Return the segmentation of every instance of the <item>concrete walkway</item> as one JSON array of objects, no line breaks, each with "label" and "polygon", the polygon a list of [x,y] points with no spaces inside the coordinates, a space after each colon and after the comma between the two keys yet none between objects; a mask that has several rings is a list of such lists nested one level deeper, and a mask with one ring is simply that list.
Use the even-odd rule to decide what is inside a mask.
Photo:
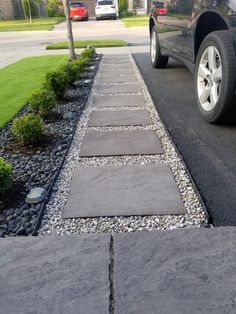
[{"label": "concrete walkway", "polygon": [[110,313],[121,314],[160,314],[236,314],[236,228],[224,228],[206,229],[198,229],[171,231],[143,232],[109,235],[86,235],[56,236],[1,239],[0,244],[0,313],[15,314],[41,313],[72,314],[106,314]]},{"label": "concrete walkway", "polygon": [[[100,77],[96,86],[96,92],[93,102],[101,104],[100,108],[93,107],[88,123],[88,128],[83,139],[80,154],[81,158],[85,157],[90,158],[97,157],[147,155],[163,155],[164,151],[146,104],[145,99],[132,65],[129,55],[113,56],[105,55],[100,68]],[[90,167],[81,167],[76,169],[73,177],[67,202],[63,212],[63,218],[96,217],[106,216],[159,215],[184,215],[185,211],[174,177],[168,165],[158,163],[154,165],[127,165],[119,167],[104,166]],[[137,108],[137,102],[143,104],[142,108]],[[118,101],[121,106],[117,108]],[[128,109],[124,105],[128,103]],[[101,110],[104,106],[106,110]],[[125,102],[121,99],[125,98]]]}]

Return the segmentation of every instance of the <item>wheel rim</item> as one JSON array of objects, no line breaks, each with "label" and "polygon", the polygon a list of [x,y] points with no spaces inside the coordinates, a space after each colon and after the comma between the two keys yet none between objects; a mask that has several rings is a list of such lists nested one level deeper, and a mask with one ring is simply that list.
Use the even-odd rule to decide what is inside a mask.
[{"label": "wheel rim", "polygon": [[222,84],[222,64],[220,54],[218,50],[213,46],[208,46],[203,53],[199,64],[197,78],[197,87],[198,97],[200,104],[205,111],[211,111],[216,105],[220,96]]},{"label": "wheel rim", "polygon": [[154,64],[155,61],[156,53],[156,37],[155,32],[152,33],[151,42],[151,60]]}]

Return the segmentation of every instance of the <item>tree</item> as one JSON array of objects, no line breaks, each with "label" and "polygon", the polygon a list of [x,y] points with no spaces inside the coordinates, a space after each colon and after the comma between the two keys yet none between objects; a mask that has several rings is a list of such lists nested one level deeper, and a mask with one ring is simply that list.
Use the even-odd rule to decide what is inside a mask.
[{"label": "tree", "polygon": [[30,22],[31,23],[32,23],[32,19],[33,17],[37,17],[37,11],[35,2],[32,0],[24,0],[23,2],[24,12],[26,17],[29,18]]},{"label": "tree", "polygon": [[68,0],[63,0],[64,10],[66,18],[67,28],[67,32],[69,48],[69,58],[70,60],[74,60],[76,58],[75,53],[74,46],[73,35],[71,22],[70,17],[70,13],[69,4]]}]

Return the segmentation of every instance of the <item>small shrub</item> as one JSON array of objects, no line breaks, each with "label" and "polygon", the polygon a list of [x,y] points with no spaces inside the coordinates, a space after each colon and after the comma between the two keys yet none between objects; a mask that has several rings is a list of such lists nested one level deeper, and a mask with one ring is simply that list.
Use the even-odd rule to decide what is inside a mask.
[{"label": "small shrub", "polygon": [[53,90],[53,91],[57,97],[58,98],[62,98],[66,89],[69,85],[69,79],[68,74],[61,66],[59,69],[51,71],[46,75],[46,82],[45,87]]},{"label": "small shrub", "polygon": [[36,113],[42,116],[46,116],[46,115],[50,114],[50,113],[56,105],[56,99],[55,95],[53,91],[49,89],[48,89],[43,88],[38,91],[32,94],[32,95],[29,100],[30,107],[34,113]]},{"label": "small shrub", "polygon": [[85,68],[88,64],[90,60],[89,57],[85,56],[81,56],[75,60],[74,61],[78,69],[78,70],[80,73],[84,71]]},{"label": "small shrub", "polygon": [[42,138],[43,132],[43,120],[39,116],[31,114],[28,114],[21,117],[15,119],[13,122],[12,130],[18,141],[19,142],[27,145],[30,144],[35,144]]},{"label": "small shrub", "polygon": [[81,57],[86,57],[91,58],[92,56],[95,52],[95,48],[89,47],[91,48],[88,48],[84,49],[81,53]]},{"label": "small shrub", "polygon": [[13,173],[13,169],[12,165],[7,162],[2,158],[0,158],[0,193],[3,193],[7,191],[11,186]]},{"label": "small shrub", "polygon": [[70,61],[61,67],[62,71],[65,71],[67,75],[69,82],[69,84],[71,84],[80,78],[80,72],[78,67],[75,61]]}]

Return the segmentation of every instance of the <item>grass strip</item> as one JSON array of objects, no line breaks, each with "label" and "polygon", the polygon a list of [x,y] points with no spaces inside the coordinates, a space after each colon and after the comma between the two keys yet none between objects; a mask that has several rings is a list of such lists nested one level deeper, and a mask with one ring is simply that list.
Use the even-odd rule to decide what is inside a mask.
[{"label": "grass strip", "polygon": [[42,82],[45,78],[46,73],[51,70],[63,63],[68,59],[68,55],[52,55],[48,56],[33,57],[27,58],[10,65],[0,70],[0,129],[15,116],[16,113],[24,106],[26,102],[32,94],[35,91],[41,86]]},{"label": "grass strip", "polygon": [[0,23],[0,30],[1,32],[8,31],[22,31],[43,30],[51,30],[55,24],[57,24],[65,20],[65,18],[61,17],[56,17],[54,18],[42,18],[34,19],[32,20],[32,24],[30,24],[28,19],[24,20],[1,20]]},{"label": "grass strip", "polygon": [[125,25],[125,26],[129,28],[132,27],[148,26],[149,20],[149,16],[133,16],[124,18],[121,19],[122,21]]},{"label": "grass strip", "polygon": [[[123,40],[116,40],[110,39],[112,40],[92,40],[78,41],[74,41],[75,48],[85,48],[90,45],[90,46],[94,46],[95,48],[112,47],[123,47],[128,46],[128,42],[127,42]],[[64,49],[68,49],[68,42],[66,41],[64,42],[60,42],[51,44],[46,47],[47,50]]]}]

